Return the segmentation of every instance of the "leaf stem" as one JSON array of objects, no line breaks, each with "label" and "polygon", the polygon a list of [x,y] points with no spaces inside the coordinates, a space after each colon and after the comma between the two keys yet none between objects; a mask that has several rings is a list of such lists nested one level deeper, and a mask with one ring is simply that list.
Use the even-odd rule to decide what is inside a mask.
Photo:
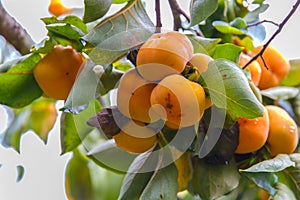
[{"label": "leaf stem", "polygon": [[[260,57],[263,57],[263,54],[266,49],[269,45],[274,39],[282,30],[285,25],[296,11],[300,3],[300,0],[297,0],[288,14],[283,20],[279,25],[278,23],[278,28],[274,34],[271,37],[263,46],[259,53],[254,56],[249,62],[244,65],[242,69],[244,69],[254,61]],[[269,68],[266,65],[264,66],[267,68]]]}]

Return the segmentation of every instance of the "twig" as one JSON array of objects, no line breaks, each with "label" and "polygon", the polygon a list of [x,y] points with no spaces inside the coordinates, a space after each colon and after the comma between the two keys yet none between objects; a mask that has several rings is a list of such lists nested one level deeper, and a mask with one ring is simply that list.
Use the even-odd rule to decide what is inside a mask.
[{"label": "twig", "polygon": [[173,16],[173,23],[174,21],[173,29],[177,31],[178,30],[183,26],[181,24],[180,13],[181,15],[180,11],[181,9],[177,1],[178,0],[168,0],[169,4],[170,5]]},{"label": "twig", "polygon": [[160,4],[160,0],[155,0],[155,4],[156,18],[156,33],[162,32],[161,31],[162,24],[161,21],[161,15]]},{"label": "twig", "polygon": [[[300,0],[297,0],[288,14],[284,19],[278,26],[278,28],[274,34],[271,37],[263,46],[259,53],[254,56],[249,62],[244,65],[242,69],[244,69],[259,57],[263,57],[263,54],[266,49],[272,41],[282,30],[285,25],[296,11],[300,3]],[[264,66],[267,68],[269,68],[266,65]]]},{"label": "twig", "polygon": [[29,53],[31,48],[34,43],[30,36],[22,26],[12,17],[7,13],[2,4],[0,0],[0,35],[1,35],[11,44],[23,55],[24,55]]},{"label": "twig", "polygon": [[276,26],[279,26],[279,24],[273,21],[269,20],[262,20],[264,21],[260,21],[256,23],[250,24],[246,27],[258,26],[259,24],[268,23],[272,24]]}]

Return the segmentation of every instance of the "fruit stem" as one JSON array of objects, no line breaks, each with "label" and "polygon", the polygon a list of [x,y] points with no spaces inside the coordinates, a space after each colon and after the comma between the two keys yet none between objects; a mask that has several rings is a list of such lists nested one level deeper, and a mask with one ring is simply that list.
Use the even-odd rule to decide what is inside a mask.
[{"label": "fruit stem", "polygon": [[[263,46],[263,47],[258,54],[257,54],[253,57],[252,58],[249,62],[244,65],[242,69],[244,69],[254,61],[260,57],[262,58],[264,52],[269,45],[274,39],[282,30],[285,25],[296,11],[300,3],[300,0],[297,0],[288,14],[283,20],[279,25],[278,23],[278,28],[274,34],[271,37]],[[265,63],[265,67],[268,69],[267,65]]]}]

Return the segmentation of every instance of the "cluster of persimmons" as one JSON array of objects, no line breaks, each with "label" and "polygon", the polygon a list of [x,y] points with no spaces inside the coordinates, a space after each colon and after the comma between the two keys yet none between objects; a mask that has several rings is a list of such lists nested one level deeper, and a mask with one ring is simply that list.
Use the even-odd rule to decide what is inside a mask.
[{"label": "cluster of persimmons", "polygon": [[[268,105],[264,107],[265,110],[263,116],[251,120],[249,119],[242,118],[238,120],[239,126],[239,144],[236,153],[250,153],[258,150],[267,143],[272,156],[282,153],[290,154],[296,149],[298,142],[298,132],[296,123],[283,108],[273,105]],[[290,68],[289,62],[285,58],[278,50],[268,45],[261,57],[252,62],[248,66],[253,84],[262,90],[279,86],[289,72]],[[243,66],[250,61],[252,57],[261,51],[263,47],[259,46],[247,54],[241,53],[238,65]]]},{"label": "cluster of persimmons", "polygon": [[[117,101],[117,107],[122,114],[131,119],[124,127],[122,127],[120,133],[114,136],[115,141],[118,146],[130,152],[137,153],[143,152],[149,149],[156,143],[157,137],[155,131],[144,124],[155,122],[159,120],[163,120],[166,126],[172,129],[177,129],[194,125],[201,119],[205,109],[205,92],[201,85],[188,79],[181,74],[187,65],[195,65],[196,69],[199,65],[199,71],[207,67],[212,58],[204,54],[193,54],[193,47],[190,41],[185,35],[178,32],[169,32],[167,33],[158,33],[151,36],[141,47],[138,52],[136,60],[136,67],[126,72],[122,77],[118,86]],[[130,130],[138,127],[135,124],[144,126],[139,130]]]},{"label": "cluster of persimmons", "polygon": [[[200,84],[194,80],[198,80],[202,72],[208,68],[208,64],[213,60],[210,56],[200,53],[193,53],[193,47],[190,41],[184,34],[177,32],[153,34],[139,49],[136,59],[136,67],[129,70],[121,77],[118,87],[117,98],[117,109],[130,120],[120,127],[119,133],[113,136],[117,146],[131,153],[139,153],[147,151],[157,143],[157,132],[147,125],[161,120],[167,128],[175,130],[195,125],[202,117],[205,110],[213,104]],[[242,154],[257,151],[267,143],[271,154],[274,156],[280,153],[293,153],[298,143],[298,134],[297,125],[285,110],[275,105],[264,106],[263,116],[253,119],[242,118],[238,119],[239,129],[239,144],[235,153]],[[65,100],[68,96],[84,60],[83,56],[71,47],[65,47],[57,45],[41,59],[34,69],[34,76],[45,96],[51,98]],[[247,67],[251,75],[251,80],[260,90],[278,86],[289,71],[290,66],[286,59],[275,49],[267,46],[262,58],[254,61]],[[243,67],[254,55],[260,51],[261,47],[257,47],[253,52],[247,54],[241,53],[238,64]],[[197,77],[191,80],[182,74],[187,67],[193,69]]]}]

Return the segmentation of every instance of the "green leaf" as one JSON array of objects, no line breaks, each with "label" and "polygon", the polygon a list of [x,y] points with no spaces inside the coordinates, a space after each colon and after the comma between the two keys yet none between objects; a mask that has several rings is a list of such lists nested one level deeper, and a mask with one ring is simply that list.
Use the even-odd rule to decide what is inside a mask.
[{"label": "green leaf", "polygon": [[242,39],[238,39],[238,45],[245,48],[245,50],[250,51],[254,50],[255,47],[254,46],[252,38],[248,36],[243,37]]},{"label": "green leaf", "polygon": [[192,0],[191,2],[190,9],[191,21],[190,26],[193,26],[200,23],[201,22],[206,19],[210,16],[217,10],[218,6],[218,0]]},{"label": "green leaf", "polygon": [[20,110],[16,111],[16,109],[13,113],[13,111],[9,112],[13,119],[12,120],[8,125],[7,129],[3,132],[4,135],[2,143],[3,146],[7,147],[11,147],[17,151],[18,152],[20,152],[20,143],[21,137],[25,132],[29,130],[29,128],[28,123],[29,125],[30,110],[27,108],[25,109]]},{"label": "green leaf", "polygon": [[59,35],[69,39],[72,40],[78,40],[85,34],[81,30],[76,27],[69,24],[50,24],[52,25],[47,25],[46,27],[48,31]]},{"label": "green leaf", "polygon": [[133,161],[137,156],[138,155],[131,154],[117,147],[113,139],[111,140],[103,141],[89,151],[87,155],[91,159],[98,165],[108,170],[119,173],[126,173],[129,167]]},{"label": "green leaf", "polygon": [[253,3],[254,4],[261,4],[266,0],[254,0]]},{"label": "green leaf", "polygon": [[231,26],[234,27],[239,28],[237,29],[242,29],[246,30],[247,28],[247,22],[242,18],[238,17],[236,18],[232,21],[230,23]]},{"label": "green leaf", "polygon": [[69,162],[66,169],[66,178],[65,182],[66,192],[68,199],[79,200],[93,200],[93,193],[91,176],[90,171],[87,164],[88,164],[88,160],[84,157],[81,155],[79,151],[74,151],[73,154],[72,158]]},{"label": "green leaf", "polygon": [[[264,25],[263,24],[259,24],[254,26],[249,26],[248,28],[247,35],[251,37],[254,40],[258,42],[263,42],[266,37],[266,29]],[[254,24],[260,22],[258,21],[253,21],[255,22],[251,22],[250,24]]]},{"label": "green leaf", "polygon": [[55,106],[55,101],[51,99],[42,98],[32,103],[31,107],[30,108],[31,112],[29,120],[29,126],[46,144],[48,136],[49,132],[53,127],[55,123],[57,115],[57,112]]},{"label": "green leaf", "polygon": [[42,98],[35,101],[29,106],[22,109],[15,110],[11,110],[7,109],[7,111],[11,116],[12,120],[8,123],[8,127],[4,132],[3,145],[8,147],[12,147],[19,152],[20,148],[20,140],[22,135],[26,132],[32,130],[46,143],[49,132],[53,127],[56,120],[57,114],[55,106],[55,102],[53,100],[47,99]]},{"label": "green leaf", "polygon": [[[300,94],[298,94],[292,101],[292,105],[295,115],[297,116],[298,124],[300,124]],[[300,90],[300,87],[297,88]]]},{"label": "green leaf", "polygon": [[53,16],[54,17],[48,17],[40,19],[47,25],[56,24],[68,24],[78,28],[79,29],[83,32],[86,33],[88,29],[87,28],[86,24],[78,17],[73,15],[69,16],[68,16],[63,19],[57,19],[57,18]]},{"label": "green leaf", "polygon": [[214,59],[222,58],[235,62],[237,62],[238,59],[240,54],[243,49],[243,48],[230,43],[225,43],[227,44],[218,44],[215,49],[213,56]]},{"label": "green leaf", "polygon": [[157,200],[159,196],[159,199],[176,199],[176,195],[178,190],[177,176],[178,176],[176,167],[173,163],[164,168],[160,169],[154,173],[151,179],[148,183],[142,194],[140,198],[140,200]]},{"label": "green leaf", "polygon": [[244,170],[240,170],[240,172],[244,174],[260,187],[268,191],[271,195],[275,196],[277,189],[276,191],[275,187],[278,182],[278,178],[275,172],[279,172],[288,168],[291,167],[295,166],[295,162],[291,160],[290,156],[285,154],[279,154],[279,155],[272,159],[263,161],[254,165],[249,168]]},{"label": "green leaf", "polygon": [[221,39],[206,38],[197,36],[195,35],[187,35],[187,36],[191,42],[193,46],[194,52],[195,53],[202,53],[210,55],[212,55],[215,50],[216,47],[219,42],[221,42]]},{"label": "green leaf", "polygon": [[265,189],[263,190],[269,191],[267,192],[273,196],[275,195],[277,191],[275,187],[276,186],[278,182],[278,178],[276,174],[274,173],[263,172],[259,172],[253,173],[246,172],[242,174],[246,175],[250,180],[251,180],[259,187]]},{"label": "green leaf", "polygon": [[284,184],[280,183],[278,183],[277,187],[278,191],[274,197],[271,199],[276,200],[296,200],[297,198],[296,199],[295,195],[291,189]]},{"label": "green leaf", "polygon": [[114,200],[118,198],[124,176],[107,170],[100,167],[91,161],[87,164],[90,170],[91,177],[93,189],[93,193],[94,199],[92,200]]},{"label": "green leaf", "polygon": [[152,152],[145,152],[145,153],[138,155],[135,160],[131,164],[125,177],[121,188],[120,194],[118,199],[121,200],[138,200],[144,189],[150,180],[153,174],[154,174],[153,170],[147,170],[147,167],[154,165],[158,162],[156,158],[152,156],[152,159],[148,158],[152,155]]},{"label": "green leaf", "polygon": [[253,173],[258,172],[276,172],[281,171],[289,167],[295,166],[295,162],[294,162],[291,160],[289,155],[284,154],[280,154],[275,157],[275,158],[263,161],[254,165],[249,168],[242,170],[239,171],[244,172],[249,172]]},{"label": "green leaf", "polygon": [[[112,89],[116,88],[116,86],[123,73],[123,72],[115,70],[111,72],[103,72],[100,78],[94,71],[94,68],[96,65],[89,60],[83,68],[76,80],[74,84],[62,110],[66,112],[72,112],[77,113],[76,107],[80,107],[88,103],[101,95],[105,94]],[[98,66],[98,67],[102,68],[102,66]]]},{"label": "green leaf", "polygon": [[8,71],[11,68],[22,62],[26,59],[32,55],[30,54],[25,55],[20,57],[16,57],[18,58],[13,59],[1,64],[0,67],[0,73],[4,73]]},{"label": "green leaf", "polygon": [[68,113],[62,113],[61,118],[61,144],[62,154],[73,150],[79,145],[81,144],[83,140],[93,129],[93,128],[87,125],[86,122],[99,111],[101,107],[98,101],[96,100],[91,102],[87,108],[78,114]]},{"label": "green leaf", "polygon": [[115,4],[120,4],[130,1],[128,0],[113,0],[112,3]]},{"label": "green leaf", "polygon": [[231,162],[227,165],[213,165],[205,163],[206,162],[196,157],[193,159],[193,163],[194,169],[193,174],[192,185],[195,192],[203,199],[208,199],[206,200],[215,199],[221,197],[226,194],[227,194],[237,188],[239,184],[240,176],[237,171],[235,163]]},{"label": "green leaf", "polygon": [[289,72],[287,76],[282,82],[281,84],[285,86],[295,86],[300,85],[300,59],[294,59],[289,61],[291,67]]},{"label": "green leaf", "polygon": [[252,11],[247,13],[247,14],[244,18],[245,21],[250,22],[257,21],[258,17],[259,19],[259,14],[260,14],[267,10],[269,6],[268,4],[263,4],[259,3],[262,4],[256,8],[256,9]]},{"label": "green leaf", "polygon": [[131,1],[122,9],[113,16],[109,17],[102,21],[86,35],[82,38],[91,44],[96,48],[88,48],[85,50],[93,61],[98,64],[104,65],[105,64],[109,64],[115,61],[126,54],[130,50],[137,47],[143,43],[154,33],[155,29],[153,24],[146,12],[142,3],[141,0],[134,0],[136,1]]},{"label": "green leaf", "polygon": [[84,0],[84,12],[83,21],[86,23],[94,21],[104,16],[108,11],[111,6],[112,2],[112,0]]},{"label": "green leaf", "polygon": [[114,63],[113,62],[113,67],[118,70],[125,72],[129,70],[130,69],[135,67],[130,61],[123,59],[119,60],[118,62]]},{"label": "green leaf", "polygon": [[229,200],[238,199],[239,193],[240,191],[238,186],[236,189],[235,189],[229,193],[215,199],[216,200]]},{"label": "green leaf", "polygon": [[259,102],[249,86],[248,81],[242,70],[234,63],[227,60],[222,59],[218,59],[209,63],[209,67],[201,76],[201,84],[209,95],[212,101],[218,108],[222,108],[227,110],[227,112],[232,119],[235,120],[241,117],[252,119],[257,117],[262,116],[263,110],[264,109],[261,103]]},{"label": "green leaf", "polygon": [[11,107],[18,108],[24,107],[42,95],[42,91],[35,80],[33,74],[33,70],[35,66],[41,58],[38,54],[32,54],[24,60],[16,65],[12,67],[5,73],[0,73],[0,103]]},{"label": "green leaf", "polygon": [[62,110],[70,112],[72,112],[72,108],[81,106],[85,105],[96,98],[99,97],[99,93],[97,87],[98,87],[99,77],[94,73],[93,68],[96,65],[93,63],[89,61],[91,60],[87,60],[83,68],[77,78],[70,92],[68,97]]},{"label": "green leaf", "polygon": [[279,179],[280,182],[287,185],[293,192],[296,197],[296,199],[299,199],[300,197],[300,172],[299,174],[300,166],[300,154],[298,153],[293,153],[295,154],[290,154],[289,156],[292,161],[295,162],[295,166],[290,167],[283,171],[281,171],[278,173]]},{"label": "green leaf", "polygon": [[281,100],[286,100],[294,98],[299,94],[300,90],[298,88],[290,87],[280,86],[278,87],[271,88],[264,90],[263,91],[262,89],[261,94],[270,98],[274,100],[278,100],[283,99]]},{"label": "green leaf", "polygon": [[19,182],[23,179],[25,171],[24,167],[22,165],[18,165],[16,166],[17,172],[17,177],[16,182]]},{"label": "green leaf", "polygon": [[229,34],[242,35],[246,34],[243,31],[237,28],[232,26],[228,23],[223,21],[214,21],[212,24],[218,31],[224,34]]}]

